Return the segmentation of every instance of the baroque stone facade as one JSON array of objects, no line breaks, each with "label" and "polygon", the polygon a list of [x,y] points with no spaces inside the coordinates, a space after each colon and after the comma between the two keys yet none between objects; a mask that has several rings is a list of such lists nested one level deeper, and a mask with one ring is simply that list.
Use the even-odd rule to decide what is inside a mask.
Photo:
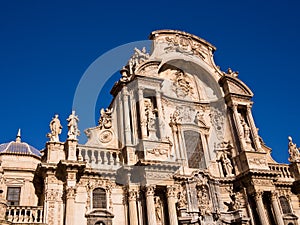
[{"label": "baroque stone facade", "polygon": [[288,146],[290,164],[279,164],[272,159],[270,148],[266,146],[259,134],[252,115],[253,93],[238,77],[238,73],[228,69],[225,73],[214,63],[213,54],[216,49],[213,45],[198,37],[184,32],[171,30],[160,30],[151,33],[150,38],[153,43],[152,51],[134,49],[134,54],[120,71],[121,77],[112,88],[113,99],[109,107],[100,111],[100,118],[97,126],[84,130],[89,140],[84,144],[79,144],[77,138],[80,133],[78,129],[79,118],[73,110],[68,119],[68,138],[62,142],[59,137],[62,130],[59,116],[55,115],[50,123],[49,139],[41,153],[21,140],[20,131],[15,141],[0,145],[0,224],[94,225],[213,225],[221,224],[274,225],[299,225],[300,207],[300,158],[299,149],[290,136]]}]

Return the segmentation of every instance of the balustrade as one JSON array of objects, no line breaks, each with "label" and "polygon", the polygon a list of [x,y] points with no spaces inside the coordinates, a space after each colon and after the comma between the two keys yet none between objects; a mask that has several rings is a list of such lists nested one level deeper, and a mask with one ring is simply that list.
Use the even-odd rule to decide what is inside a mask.
[{"label": "balustrade", "polygon": [[79,150],[79,154],[86,163],[87,161],[87,165],[93,168],[98,168],[109,167],[111,168],[116,167],[116,168],[120,166],[121,165],[121,161],[119,152],[115,150],[110,150],[100,149],[102,150],[96,149],[84,148],[80,148]]},{"label": "balustrade", "polygon": [[13,223],[24,224],[39,223],[43,223],[43,207],[41,206],[9,206],[6,212],[6,216],[7,220]]},{"label": "balustrade", "polygon": [[269,167],[271,171],[275,171],[280,172],[279,177],[282,178],[292,178],[292,176],[289,169],[289,166],[285,164],[269,164]]}]

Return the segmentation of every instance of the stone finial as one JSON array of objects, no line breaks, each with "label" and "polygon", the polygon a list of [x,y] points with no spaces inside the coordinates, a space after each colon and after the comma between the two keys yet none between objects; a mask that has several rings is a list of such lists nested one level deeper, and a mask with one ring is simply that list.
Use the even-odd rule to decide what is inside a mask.
[{"label": "stone finial", "polygon": [[75,115],[75,111],[73,110],[71,114],[69,116],[67,120],[68,122],[68,139],[77,140],[77,136],[81,135],[80,134],[80,132],[78,128],[78,124],[79,120],[77,115]]},{"label": "stone finial", "polygon": [[230,68],[228,68],[226,73],[223,74],[225,75],[234,77],[238,77],[239,72],[238,71],[234,71]]},{"label": "stone finial", "polygon": [[55,115],[50,122],[49,127],[50,125],[50,133],[47,134],[47,136],[50,140],[52,142],[59,142],[59,135],[60,135],[62,131],[62,127],[59,119],[58,118],[58,114],[55,114]]},{"label": "stone finial", "polygon": [[16,138],[16,142],[19,143],[21,142],[21,130],[19,127],[18,132]]}]

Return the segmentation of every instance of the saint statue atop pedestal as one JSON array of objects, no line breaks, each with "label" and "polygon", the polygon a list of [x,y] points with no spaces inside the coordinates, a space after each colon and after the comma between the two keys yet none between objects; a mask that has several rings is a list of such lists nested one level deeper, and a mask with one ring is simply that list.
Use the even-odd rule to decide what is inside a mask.
[{"label": "saint statue atop pedestal", "polygon": [[59,142],[59,135],[61,134],[62,128],[60,121],[58,118],[58,114],[56,114],[52,119],[49,125],[50,127],[50,133],[47,134],[47,137],[51,140],[49,141],[55,142]]},{"label": "saint statue atop pedestal", "polygon": [[299,161],[300,159],[299,147],[298,149],[295,143],[293,143],[292,137],[289,136],[288,139],[289,141],[288,148],[290,156],[289,160],[290,162]]},{"label": "saint statue atop pedestal", "polygon": [[77,136],[81,135],[80,134],[80,132],[78,128],[78,124],[79,120],[77,115],[75,115],[75,111],[72,111],[72,112],[69,116],[67,120],[68,122],[68,139],[70,139],[77,140]]}]

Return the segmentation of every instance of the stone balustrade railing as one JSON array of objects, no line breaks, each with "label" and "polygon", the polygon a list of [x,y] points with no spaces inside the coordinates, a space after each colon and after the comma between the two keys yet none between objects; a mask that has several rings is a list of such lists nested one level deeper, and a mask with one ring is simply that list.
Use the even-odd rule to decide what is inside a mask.
[{"label": "stone balustrade railing", "polygon": [[87,162],[87,166],[94,168],[103,168],[107,167],[112,168],[117,168],[122,164],[119,151],[115,150],[99,149],[86,148],[80,147],[78,153],[78,158],[82,160],[83,161]]},{"label": "stone balustrade railing", "polygon": [[7,209],[6,213],[6,217],[7,221],[14,223],[20,224],[24,224],[43,223],[43,207],[41,206],[9,206]]},{"label": "stone balustrade railing", "polygon": [[271,171],[275,171],[280,172],[279,177],[282,178],[286,178],[284,179],[291,178],[292,178],[292,176],[289,169],[289,165],[285,164],[269,164],[269,167]]}]

